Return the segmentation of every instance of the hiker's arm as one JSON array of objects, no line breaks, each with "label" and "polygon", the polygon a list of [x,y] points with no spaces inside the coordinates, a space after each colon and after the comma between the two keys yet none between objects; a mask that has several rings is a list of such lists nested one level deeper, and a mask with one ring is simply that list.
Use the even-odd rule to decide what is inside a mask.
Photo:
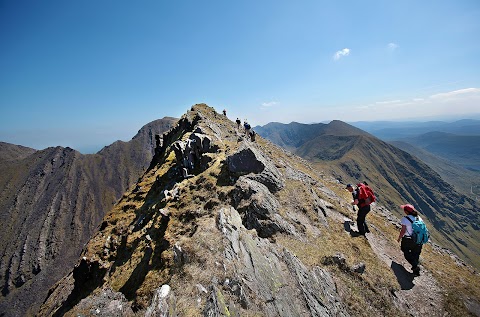
[{"label": "hiker's arm", "polygon": [[406,231],[406,226],[404,225],[402,225],[402,227],[400,231],[399,236],[397,240],[397,242],[400,242],[401,239],[404,235]]},{"label": "hiker's arm", "polygon": [[354,199],[351,203],[353,205],[357,205],[359,203],[358,199]]}]

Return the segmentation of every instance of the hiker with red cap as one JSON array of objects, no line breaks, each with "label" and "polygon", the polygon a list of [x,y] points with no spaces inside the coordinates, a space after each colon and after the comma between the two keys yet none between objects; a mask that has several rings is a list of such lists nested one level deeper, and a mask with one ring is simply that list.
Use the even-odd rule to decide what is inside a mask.
[{"label": "hiker with red cap", "polygon": [[429,238],[429,234],[423,221],[419,216],[417,211],[413,205],[409,204],[399,206],[402,208],[406,215],[401,221],[401,229],[398,237],[397,242],[401,242],[401,249],[404,254],[405,259],[412,265],[412,271],[415,276],[419,276],[420,274],[419,260],[422,249],[422,245],[427,242]]}]

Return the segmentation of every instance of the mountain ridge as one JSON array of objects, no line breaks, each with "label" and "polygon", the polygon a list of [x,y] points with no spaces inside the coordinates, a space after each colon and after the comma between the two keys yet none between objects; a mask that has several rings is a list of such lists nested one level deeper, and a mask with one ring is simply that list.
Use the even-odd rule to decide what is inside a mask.
[{"label": "mountain ridge", "polygon": [[[0,169],[0,218],[5,227],[0,233],[0,279],[1,283],[0,314],[4,313],[11,306],[17,307],[15,315],[34,314],[47,294],[48,288],[72,266],[81,250],[99,224],[104,214],[138,178],[148,166],[154,154],[155,141],[154,137],[172,126],[175,120],[168,118],[150,122],[129,142],[116,142],[95,154],[82,154],[70,148],[52,147],[39,151],[15,145],[6,145],[0,149],[8,148],[9,157],[15,148],[20,154],[13,159],[2,163]],[[0,154],[0,158],[8,155]]]},{"label": "mountain ridge", "polygon": [[203,103],[192,107],[166,135],[149,168],[138,181],[106,215],[98,231],[85,247],[74,268],[51,289],[38,316],[62,315],[71,316],[92,314],[130,316],[136,315],[223,316],[259,315],[272,316],[419,316],[423,314],[437,316],[473,313],[480,300],[479,290],[474,286],[479,280],[478,274],[451,253],[432,243],[425,246],[422,276],[414,279],[406,266],[397,243],[390,237],[398,236],[398,220],[384,206],[376,205],[370,217],[372,230],[367,239],[350,235],[352,211],[349,202],[351,196],[338,181],[310,165],[307,161],[276,146],[260,137],[253,143],[227,118]]}]

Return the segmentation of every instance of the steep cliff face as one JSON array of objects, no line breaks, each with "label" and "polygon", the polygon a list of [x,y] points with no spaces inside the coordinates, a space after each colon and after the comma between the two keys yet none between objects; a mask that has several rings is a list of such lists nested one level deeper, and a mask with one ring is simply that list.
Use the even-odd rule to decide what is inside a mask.
[{"label": "steep cliff face", "polygon": [[117,142],[96,154],[90,155],[83,155],[72,149],[59,147],[30,152],[19,146],[15,156],[9,155],[10,159],[2,164],[2,171],[0,193],[0,220],[2,227],[0,234],[0,279],[1,283],[0,314],[19,316],[26,314],[34,314],[44,300],[50,287],[59,279],[67,273],[78,257],[83,247],[98,227],[105,214],[121,196],[129,186],[133,184],[148,166],[153,156],[154,142],[154,134],[161,134],[175,123],[172,118],[164,121],[153,122],[143,128],[131,142]]},{"label": "steep cliff face", "polygon": [[[424,276],[413,280],[394,240],[398,234],[398,221],[385,207],[377,206],[370,216],[372,231],[367,238],[350,236],[352,210],[348,203],[349,195],[337,181],[315,170],[305,161],[259,138],[254,143],[227,118],[204,104],[195,106],[181,118],[177,125],[165,134],[147,171],[104,218],[98,231],[85,247],[75,267],[52,288],[40,311],[39,316],[134,316],[369,316],[444,315],[457,310],[468,314],[479,303],[480,291],[464,281],[480,281],[477,273],[445,250],[433,245],[425,246]],[[420,296],[428,289],[430,296]]]}]

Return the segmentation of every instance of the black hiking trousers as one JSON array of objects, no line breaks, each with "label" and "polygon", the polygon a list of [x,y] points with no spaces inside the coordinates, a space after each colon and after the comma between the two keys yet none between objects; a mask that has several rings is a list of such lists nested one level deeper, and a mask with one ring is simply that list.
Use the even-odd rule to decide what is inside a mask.
[{"label": "black hiking trousers", "polygon": [[359,207],[357,214],[357,226],[359,233],[359,234],[364,235],[369,232],[370,232],[367,225],[366,221],[366,217],[367,215],[370,211],[370,205],[366,205],[368,206]]},{"label": "black hiking trousers", "polygon": [[401,246],[401,250],[403,251],[405,259],[412,265],[412,269],[416,269],[418,266],[419,262],[419,258],[422,250],[422,246],[421,244],[417,244],[408,236],[404,236],[403,238],[402,236]]}]

